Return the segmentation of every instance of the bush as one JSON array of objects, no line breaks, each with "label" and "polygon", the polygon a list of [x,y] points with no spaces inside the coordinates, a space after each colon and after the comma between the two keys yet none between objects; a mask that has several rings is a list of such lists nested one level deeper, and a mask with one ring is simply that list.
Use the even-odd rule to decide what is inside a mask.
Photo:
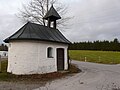
[{"label": "bush", "polygon": [[74,64],[70,64],[69,69],[69,73],[78,73],[82,71]]}]

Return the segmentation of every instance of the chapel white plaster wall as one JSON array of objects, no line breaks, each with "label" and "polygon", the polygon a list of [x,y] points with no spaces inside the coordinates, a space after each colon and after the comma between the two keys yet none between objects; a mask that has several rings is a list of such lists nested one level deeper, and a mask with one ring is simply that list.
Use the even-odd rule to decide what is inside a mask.
[{"label": "chapel white plaster wall", "polygon": [[[8,67],[7,71],[11,73],[20,75],[21,74],[37,74],[48,73],[57,71],[56,49],[59,48],[64,48],[65,54],[65,66],[64,66],[66,70],[68,69],[67,58],[67,51],[68,45],[66,44],[55,43],[51,42],[37,41],[13,41],[15,42],[11,42],[9,43],[8,58]],[[52,47],[53,49],[53,58],[47,58],[47,49],[48,47]]]}]

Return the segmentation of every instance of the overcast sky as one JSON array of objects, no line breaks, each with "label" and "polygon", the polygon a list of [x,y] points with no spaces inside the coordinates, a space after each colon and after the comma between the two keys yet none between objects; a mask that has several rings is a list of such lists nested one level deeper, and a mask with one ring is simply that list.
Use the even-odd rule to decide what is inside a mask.
[{"label": "overcast sky", "polygon": [[[113,40],[114,38],[118,38],[120,41],[120,0],[60,0],[60,1],[68,6],[68,15],[70,16],[74,16],[74,17],[69,24],[70,26],[70,28],[63,31],[62,32],[69,40],[73,42],[80,41],[85,41],[104,40]],[[0,41],[1,41],[12,34],[20,28],[23,24],[16,16],[16,15],[19,11],[19,7],[20,9],[22,8],[22,4],[27,4],[27,3],[32,0],[0,0]]]}]

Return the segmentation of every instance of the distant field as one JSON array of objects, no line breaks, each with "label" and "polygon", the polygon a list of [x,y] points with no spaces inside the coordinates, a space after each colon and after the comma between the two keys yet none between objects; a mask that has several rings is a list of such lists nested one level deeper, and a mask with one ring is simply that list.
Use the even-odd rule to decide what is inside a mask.
[{"label": "distant field", "polygon": [[111,64],[116,64],[120,63],[120,52],[110,51],[93,51],[79,50],[71,50],[69,51],[70,59],[82,61],[95,62],[96,63]]}]

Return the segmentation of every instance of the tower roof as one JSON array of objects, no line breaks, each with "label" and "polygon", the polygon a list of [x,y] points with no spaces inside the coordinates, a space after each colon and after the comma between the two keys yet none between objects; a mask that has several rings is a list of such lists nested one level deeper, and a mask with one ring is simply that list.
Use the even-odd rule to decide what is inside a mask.
[{"label": "tower roof", "polygon": [[53,4],[50,9],[44,17],[44,19],[48,20],[49,17],[52,21],[53,20],[61,19],[60,15],[59,15],[53,6]]}]

